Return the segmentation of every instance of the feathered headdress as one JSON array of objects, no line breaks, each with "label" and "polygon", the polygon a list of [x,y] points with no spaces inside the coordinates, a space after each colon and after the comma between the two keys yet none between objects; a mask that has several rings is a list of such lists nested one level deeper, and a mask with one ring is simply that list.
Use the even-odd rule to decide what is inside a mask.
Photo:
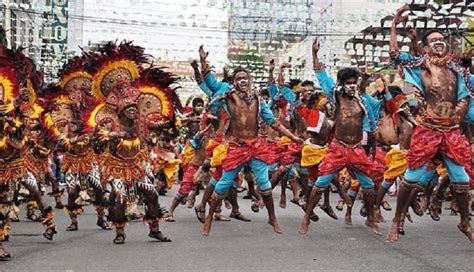
[{"label": "feathered headdress", "polygon": [[32,119],[40,118],[40,116],[43,110],[37,103],[37,95],[40,90],[43,83],[43,76],[41,72],[37,71],[34,63],[32,59],[28,57],[22,52],[24,48],[20,48],[14,51],[11,51],[12,62],[15,67],[15,69],[19,83],[19,92],[26,89],[28,93],[28,101],[20,101],[23,102],[19,105],[17,105],[17,110],[20,115],[27,116]]},{"label": "feathered headdress", "polygon": [[76,118],[80,120],[79,116],[75,115],[73,109],[73,102],[68,98],[68,93],[64,91],[57,85],[51,84],[46,87],[44,91],[44,97],[38,99],[38,103],[44,110],[42,117],[42,124],[47,130],[50,138],[56,138],[60,136],[64,127],[66,123],[70,122]]},{"label": "feathered headdress", "polygon": [[92,58],[87,70],[93,75],[92,94],[100,103],[91,111],[87,122],[90,129],[105,120],[116,124],[119,119],[112,117],[113,111],[119,113],[129,106],[136,106],[138,110],[139,133],[142,138],[147,136],[147,123],[153,120],[174,121],[174,110],[182,108],[173,86],[177,79],[171,74],[157,67],[153,67],[150,57],[144,54],[144,49],[129,42],[124,42],[117,44],[110,42],[100,46]]},{"label": "feathered headdress", "polygon": [[87,70],[93,75],[92,88],[92,93],[95,98],[101,101],[105,101],[108,95],[115,87],[119,87],[125,84],[131,85],[134,81],[138,79],[142,70],[142,65],[148,63],[148,58],[144,53],[144,49],[141,47],[133,45],[129,42],[124,41],[118,45],[116,43],[110,42],[99,46],[96,54],[92,55],[90,65],[87,66]]},{"label": "feathered headdress", "polygon": [[64,65],[62,69],[59,73],[60,80],[58,85],[65,91],[69,93],[74,90],[78,90],[79,89],[88,92],[90,91],[92,79],[92,75],[84,70],[87,65],[90,59],[85,55],[81,56],[76,56],[71,59],[66,63]]},{"label": "feathered headdress", "polygon": [[12,51],[2,46],[1,45],[0,60],[0,101],[2,101],[0,108],[0,113],[5,114],[13,110],[14,108],[13,104],[13,100],[17,97],[19,89],[19,85],[14,63],[13,64],[12,58],[13,54]]},{"label": "feathered headdress", "polygon": [[[9,112],[14,109],[13,102],[14,98],[18,96],[18,84],[17,79],[15,73],[13,69],[8,67],[0,67],[0,100],[4,104],[0,107],[0,111],[3,113]],[[1,63],[0,66],[4,66]]]},{"label": "feathered headdress", "polygon": [[176,92],[177,87],[172,87],[172,85],[176,83],[176,77],[170,73],[165,71],[160,68],[156,67],[151,67],[144,70],[140,74],[140,78],[134,85],[139,89],[141,93],[146,94],[151,94],[157,97],[161,103],[161,116],[167,119],[174,118],[174,110],[182,111],[182,106],[180,102],[179,98]]}]

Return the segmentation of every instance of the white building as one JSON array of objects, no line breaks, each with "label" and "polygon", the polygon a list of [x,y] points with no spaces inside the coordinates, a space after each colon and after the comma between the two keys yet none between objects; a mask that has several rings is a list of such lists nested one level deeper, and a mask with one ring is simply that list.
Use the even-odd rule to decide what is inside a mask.
[{"label": "white building", "polygon": [[75,21],[74,32],[82,31],[82,36],[76,36],[70,44],[70,49],[77,49],[77,46],[87,46],[110,40],[130,40],[145,48],[146,52],[159,59],[173,61],[186,61],[193,58],[198,58],[197,48],[202,44],[211,52],[209,60],[220,70],[227,61],[227,33],[228,17],[226,0],[176,0],[172,1],[158,0],[79,0],[73,2],[82,2],[82,10],[79,4],[75,10],[76,14],[82,12],[79,16],[80,20]]},{"label": "white building", "polygon": [[351,61],[345,49],[344,45],[347,40],[367,27],[371,25],[378,25],[383,17],[392,14],[406,2],[411,2],[408,0],[318,0],[317,3],[316,13],[313,17],[315,18],[314,33],[299,43],[293,45],[280,55],[280,61],[287,61],[291,56],[292,72],[292,76],[304,79],[314,79],[312,65],[311,48],[314,40],[317,36],[321,46],[319,56],[320,60],[334,73],[339,67],[351,66]]},{"label": "white building", "polygon": [[[367,27],[373,25],[380,25],[380,19],[381,19],[388,15],[393,15],[397,9],[401,7],[405,3],[411,3],[411,0],[337,0],[333,0],[333,6],[332,10],[334,22],[331,24],[333,31],[339,31],[342,29],[346,32],[354,34],[358,33]],[[349,66],[351,61],[344,47],[345,42],[351,37],[341,35],[332,37],[330,51],[333,63],[336,58],[336,67]]]},{"label": "white building", "polygon": [[0,17],[3,27],[6,31],[6,39],[10,48],[16,48],[23,47],[26,54],[36,61],[40,61],[41,55],[41,44],[40,33],[44,19],[41,15],[44,8],[47,5],[46,0],[32,0],[28,1],[22,0],[2,0],[2,8],[0,13]]}]

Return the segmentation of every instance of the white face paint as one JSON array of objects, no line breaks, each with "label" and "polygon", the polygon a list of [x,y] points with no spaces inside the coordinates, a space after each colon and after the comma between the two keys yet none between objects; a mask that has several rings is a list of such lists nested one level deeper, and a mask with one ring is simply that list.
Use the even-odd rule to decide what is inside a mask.
[{"label": "white face paint", "polygon": [[444,41],[434,41],[429,44],[430,50],[433,53],[439,56],[443,56],[446,52],[447,45],[446,44]]},{"label": "white face paint", "polygon": [[427,37],[429,53],[432,54],[436,55],[441,57],[445,55],[447,51],[447,44],[446,44],[444,36],[440,33],[435,32],[433,33],[432,33]]},{"label": "white face paint", "polygon": [[358,84],[356,82],[355,78],[350,78],[352,79],[347,80],[343,86],[344,92],[347,95],[352,97],[355,96],[358,88]]},{"label": "white face paint", "polygon": [[234,83],[235,85],[237,90],[243,92],[247,92],[249,89],[249,77],[247,73],[242,71],[243,72],[238,72],[235,76]]}]

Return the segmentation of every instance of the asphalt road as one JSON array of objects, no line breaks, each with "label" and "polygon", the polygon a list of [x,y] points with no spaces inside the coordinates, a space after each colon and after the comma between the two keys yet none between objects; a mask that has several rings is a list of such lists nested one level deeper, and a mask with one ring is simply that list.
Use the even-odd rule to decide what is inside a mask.
[{"label": "asphalt road", "polygon": [[[281,271],[296,270],[398,270],[455,270],[474,271],[474,244],[470,244],[465,236],[457,230],[458,217],[443,214],[440,222],[434,222],[427,216],[414,218],[415,224],[407,223],[406,228],[407,235],[401,236],[401,240],[394,244],[384,241],[390,223],[379,224],[385,236],[374,236],[364,224],[364,220],[358,213],[360,203],[356,203],[352,227],[344,226],[342,212],[337,212],[340,220],[334,220],[317,211],[321,218],[319,222],[311,224],[309,233],[304,236],[298,235],[297,230],[303,211],[289,201],[286,209],[277,208],[277,215],[284,233],[280,235],[274,234],[267,222],[266,210],[261,210],[257,215],[250,210],[250,201],[241,199],[242,212],[253,220],[249,223],[233,220],[229,222],[214,222],[212,231],[209,237],[202,237],[199,232],[201,225],[195,217],[194,210],[181,206],[176,210],[174,223],[161,223],[161,230],[174,241],[170,243],[155,242],[148,237],[148,226],[140,222],[132,222],[126,229],[127,237],[125,245],[116,245],[112,243],[115,231],[100,230],[95,224],[96,219],[92,207],[87,207],[85,214],[80,217],[79,225],[80,231],[66,233],[65,229],[69,222],[63,211],[57,211],[57,223],[58,233],[52,242],[45,240],[41,234],[43,230],[41,225],[22,218],[21,222],[12,224],[12,236],[9,242],[5,244],[14,257],[11,261],[0,263],[0,271],[26,270],[43,271],[59,270],[76,271],[94,271],[171,270],[177,271],[190,270],[277,270]],[[168,207],[173,195],[169,192],[167,196],[160,198],[160,203]],[[332,194],[332,202],[337,201],[337,195]],[[386,218],[391,218],[392,213],[385,212]],[[393,207],[395,198],[390,198]],[[224,209],[224,215],[230,212]]]}]

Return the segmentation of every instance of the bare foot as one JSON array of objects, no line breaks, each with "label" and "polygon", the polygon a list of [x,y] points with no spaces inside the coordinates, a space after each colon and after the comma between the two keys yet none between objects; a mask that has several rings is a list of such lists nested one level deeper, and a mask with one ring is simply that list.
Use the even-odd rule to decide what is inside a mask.
[{"label": "bare foot", "polygon": [[302,235],[308,234],[307,233],[309,228],[310,222],[310,220],[306,219],[306,216],[302,221],[298,230],[298,233]]},{"label": "bare foot", "polygon": [[372,229],[373,233],[380,236],[382,235],[382,233],[379,228],[377,224],[377,223],[370,221],[366,220],[365,224],[367,224],[365,225]]},{"label": "bare foot", "polygon": [[268,225],[269,223],[273,228],[274,232],[278,234],[282,234],[283,233],[276,219],[271,220],[270,218],[268,221]]},{"label": "bare foot", "polygon": [[471,242],[472,243],[474,243],[474,233],[472,231],[470,226],[466,226],[460,223],[459,223],[457,227],[462,233],[466,235]]},{"label": "bare foot", "polygon": [[381,222],[383,223],[386,222],[384,218],[381,213],[380,209],[375,209],[374,213],[375,213],[376,222],[378,223],[382,223]]},{"label": "bare foot", "polygon": [[345,224],[351,226],[352,224],[352,220],[351,215],[345,215]]},{"label": "bare foot", "polygon": [[263,199],[259,199],[258,202],[259,208],[262,209],[266,206],[265,205],[263,201]]},{"label": "bare foot", "polygon": [[201,234],[204,236],[208,236],[210,232],[211,226],[211,224],[207,222],[205,222],[202,227],[201,230]]},{"label": "bare foot", "polygon": [[390,229],[389,233],[387,237],[387,241],[389,242],[393,242],[398,241],[399,237],[398,228],[398,224],[394,223],[393,223]]},{"label": "bare foot", "polygon": [[279,205],[281,207],[279,208],[286,209],[286,198],[282,198],[281,197]]}]

